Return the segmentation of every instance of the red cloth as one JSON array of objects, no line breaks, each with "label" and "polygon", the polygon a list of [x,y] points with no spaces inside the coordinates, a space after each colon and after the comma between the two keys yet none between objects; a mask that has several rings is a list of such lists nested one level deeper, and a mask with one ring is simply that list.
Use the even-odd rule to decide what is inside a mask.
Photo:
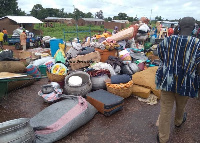
[{"label": "red cloth", "polygon": [[169,28],[168,31],[168,36],[170,36],[174,34],[174,32],[173,28]]},{"label": "red cloth", "polygon": [[139,28],[139,26],[135,25],[130,25],[129,28],[132,27],[134,28],[133,36],[129,39],[135,38]]},{"label": "red cloth", "polygon": [[141,17],[140,22],[141,20],[143,24],[144,23],[148,25],[149,23],[149,19],[145,17]]}]

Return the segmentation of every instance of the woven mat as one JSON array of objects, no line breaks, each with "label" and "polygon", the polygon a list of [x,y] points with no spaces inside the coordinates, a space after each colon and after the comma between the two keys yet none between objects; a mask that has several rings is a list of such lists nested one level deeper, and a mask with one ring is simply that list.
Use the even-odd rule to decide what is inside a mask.
[{"label": "woven mat", "polygon": [[28,75],[26,75],[18,74],[6,72],[0,72],[0,79],[5,79],[17,77],[23,77]]},{"label": "woven mat", "polygon": [[132,79],[134,84],[146,87],[150,89],[151,89],[151,90],[160,100],[161,92],[161,91],[156,89],[155,79],[155,75],[158,68],[159,67],[150,67],[145,70],[140,72],[138,72],[132,75]]},{"label": "woven mat", "polygon": [[144,102],[150,105],[154,105],[158,103],[157,102],[158,97],[153,94],[149,94],[151,95],[146,99],[140,98],[138,98],[139,101]]}]

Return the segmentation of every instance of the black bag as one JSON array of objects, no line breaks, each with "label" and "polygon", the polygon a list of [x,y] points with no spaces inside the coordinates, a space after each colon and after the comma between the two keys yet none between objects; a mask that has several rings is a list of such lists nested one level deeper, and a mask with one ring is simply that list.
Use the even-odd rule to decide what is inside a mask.
[{"label": "black bag", "polygon": [[107,61],[105,62],[111,65],[116,73],[120,73],[122,64],[122,60],[118,57],[113,56],[109,56]]},{"label": "black bag", "polygon": [[1,51],[0,54],[0,61],[19,61],[19,59],[17,59],[13,58],[13,51],[11,50],[3,50],[5,51]]}]

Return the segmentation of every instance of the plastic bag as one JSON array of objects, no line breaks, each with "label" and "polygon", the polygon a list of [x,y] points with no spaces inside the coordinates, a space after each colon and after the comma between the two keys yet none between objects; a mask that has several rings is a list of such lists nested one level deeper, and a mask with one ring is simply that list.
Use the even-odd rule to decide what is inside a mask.
[{"label": "plastic bag", "polygon": [[58,62],[62,62],[64,65],[66,61],[61,51],[58,51],[58,52],[55,58],[55,62],[57,63]]}]

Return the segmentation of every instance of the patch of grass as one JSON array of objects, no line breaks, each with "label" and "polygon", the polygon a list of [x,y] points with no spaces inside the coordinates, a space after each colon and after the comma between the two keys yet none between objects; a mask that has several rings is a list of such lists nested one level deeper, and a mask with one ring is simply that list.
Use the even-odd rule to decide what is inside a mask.
[{"label": "patch of grass", "polygon": [[[47,27],[39,26],[39,24],[35,24],[34,29],[39,30],[41,29],[43,32],[43,36],[49,36],[64,40],[64,32],[73,32],[71,31],[75,32],[76,30],[76,26],[68,26],[65,24],[54,23],[55,27],[51,28],[53,27]],[[104,29],[104,26],[99,26],[89,25],[87,26],[78,26],[78,31],[87,31],[91,30],[91,36],[92,36],[98,33],[99,32],[103,33]],[[77,33],[65,33],[65,41],[68,41],[74,38],[77,38]],[[78,33],[78,36],[80,40],[81,40],[85,38],[83,37],[90,36],[90,33],[88,32],[84,32],[82,33]],[[112,29],[106,29],[111,32],[112,32]]]}]

